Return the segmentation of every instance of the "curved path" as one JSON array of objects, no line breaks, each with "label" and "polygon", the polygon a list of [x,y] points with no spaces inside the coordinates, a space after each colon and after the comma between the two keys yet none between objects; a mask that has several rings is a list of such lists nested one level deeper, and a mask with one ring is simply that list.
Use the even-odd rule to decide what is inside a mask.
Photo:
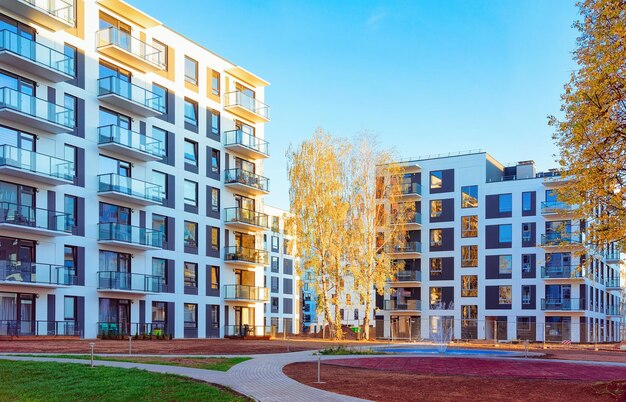
[{"label": "curved path", "polygon": [[[283,367],[288,364],[298,362],[312,362],[317,361],[318,357],[313,355],[312,351],[276,354],[253,355],[250,360],[235,365],[227,372],[223,372],[192,368],[173,366],[107,361],[95,361],[93,365],[126,368],[137,368],[152,372],[174,374],[180,375],[207,382],[222,385],[260,401],[308,401],[312,400],[327,401],[362,401],[362,399],[341,395],[308,386],[291,379],[283,373]],[[626,363],[587,362],[567,360],[551,360],[535,359],[531,361],[541,364],[559,363],[592,365],[598,367],[626,367]],[[9,356],[5,354],[0,356],[4,360],[25,360],[63,362],[67,363],[90,364],[88,360],[19,356]],[[350,359],[367,359],[362,354],[352,356],[321,356],[321,360]],[[371,357],[378,359],[396,359],[400,357],[417,357],[413,355],[380,355]],[[525,359],[505,357],[480,357],[484,359],[526,361]],[[131,355],[136,358],[144,355]],[[121,358],[127,356],[121,355],[116,355]],[[431,356],[426,357],[434,358],[439,356]],[[322,382],[324,374],[322,369]]]}]

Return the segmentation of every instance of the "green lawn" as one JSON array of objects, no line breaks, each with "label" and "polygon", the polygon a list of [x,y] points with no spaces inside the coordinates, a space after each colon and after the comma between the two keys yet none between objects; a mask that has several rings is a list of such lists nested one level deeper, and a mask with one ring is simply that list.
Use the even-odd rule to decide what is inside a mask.
[{"label": "green lawn", "polygon": [[[178,366],[226,372],[235,365],[250,359],[249,357],[236,357],[232,358],[216,357],[130,357],[94,356],[94,360],[140,363],[145,364],[152,364]],[[31,355],[22,355],[20,356],[36,357],[59,358],[90,360],[90,355],[42,355],[33,354]]]},{"label": "green lawn", "polygon": [[128,369],[105,367],[90,368],[89,366],[67,363],[0,360],[0,401],[7,401],[134,401],[197,401],[201,400],[220,401],[249,401],[246,398],[201,382],[174,375],[154,373],[136,369]]}]

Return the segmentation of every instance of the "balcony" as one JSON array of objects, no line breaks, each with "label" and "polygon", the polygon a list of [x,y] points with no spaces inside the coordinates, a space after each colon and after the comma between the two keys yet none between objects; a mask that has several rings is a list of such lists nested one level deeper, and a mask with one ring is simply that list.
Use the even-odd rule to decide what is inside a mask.
[{"label": "balcony", "polygon": [[30,95],[18,91],[8,87],[0,87],[0,119],[6,121],[10,124],[20,124],[27,127],[27,131],[43,131],[53,134],[67,133],[72,131],[74,118],[72,111],[64,107]]},{"label": "balcony", "polygon": [[617,306],[610,306],[606,308],[605,313],[608,316],[619,316],[621,315],[620,310],[621,309]]},{"label": "balcony", "polygon": [[229,301],[259,302],[269,302],[269,288],[246,285],[223,285],[223,296],[224,300]]},{"label": "balcony", "polygon": [[263,231],[269,229],[268,222],[269,216],[266,214],[238,207],[228,208],[224,209],[225,215],[225,223],[234,228],[244,230]]},{"label": "balcony", "polygon": [[74,178],[74,166],[72,162],[8,145],[0,145],[0,173],[9,176],[36,181],[42,183],[54,185],[71,184]]},{"label": "balcony", "polygon": [[541,202],[541,215],[560,215],[569,213],[575,210],[576,206],[564,202],[556,201]]},{"label": "balcony", "polygon": [[99,243],[116,246],[123,248],[129,248],[139,250],[155,250],[162,249],[163,243],[163,233],[160,231],[149,229],[118,223],[99,223]]},{"label": "balcony", "polygon": [[71,235],[73,227],[71,216],[65,213],[6,202],[0,202],[0,232],[12,236],[17,232],[33,235],[50,236],[58,236]]},{"label": "balcony", "polygon": [[604,254],[605,259],[607,263],[619,263],[621,260],[621,253],[617,251],[613,251],[615,252],[608,252]]},{"label": "balcony", "polygon": [[394,278],[393,278],[388,281],[392,286],[402,286],[419,285],[421,282],[421,271],[401,271],[396,274]]},{"label": "balcony", "polygon": [[75,285],[77,277],[74,269],[63,266],[39,263],[28,263],[5,260],[0,262],[0,286],[5,286],[31,288],[55,288]]},{"label": "balcony", "polygon": [[74,321],[39,321],[17,320],[0,320],[0,338],[27,337],[32,337],[51,336],[58,337],[62,336],[67,337],[81,337],[82,331],[78,324]]},{"label": "balcony", "polygon": [[397,258],[408,258],[419,257],[421,254],[421,243],[416,241],[411,242],[407,242],[402,246],[396,246],[387,249],[387,253]]},{"label": "balcony", "polygon": [[584,280],[584,272],[582,267],[573,266],[569,265],[561,265],[557,266],[541,266],[541,276],[543,279],[578,280]]},{"label": "balcony", "polygon": [[154,138],[144,135],[116,125],[98,126],[99,143],[99,147],[121,155],[143,161],[154,161],[163,159],[165,155],[165,148],[163,142]]},{"label": "balcony", "polygon": [[405,222],[399,222],[397,219],[393,217],[391,218],[392,224],[397,225],[408,226],[421,226],[422,220],[422,218],[421,213],[417,212],[413,212],[408,218]]},{"label": "balcony", "polygon": [[227,263],[253,267],[260,266],[265,266],[269,265],[269,256],[267,251],[263,250],[237,246],[229,246],[224,248],[224,261]]},{"label": "balcony", "polygon": [[582,247],[582,237],[580,233],[549,233],[547,234],[541,234],[541,246],[544,247],[566,248],[577,247]]},{"label": "balcony", "polygon": [[143,294],[158,293],[162,292],[162,278],[158,276],[123,272],[105,271],[98,271],[98,290],[108,292],[132,294]]},{"label": "balcony", "polygon": [[73,27],[75,24],[75,9],[73,0],[0,0],[0,6],[29,20],[39,25],[41,25],[53,31],[58,31]]},{"label": "balcony", "polygon": [[621,290],[621,286],[620,279],[619,277],[617,278],[608,278],[605,283],[607,290]]},{"label": "balcony", "polygon": [[407,299],[402,301],[394,300],[384,300],[384,311],[405,312],[421,312],[421,300],[411,300]]},{"label": "balcony", "polygon": [[258,100],[240,91],[233,91],[225,94],[224,104],[224,108],[230,112],[255,123],[264,123],[270,121],[269,114],[269,106]]},{"label": "balcony", "polygon": [[401,191],[400,193],[403,198],[412,199],[420,198],[422,193],[422,188],[420,184],[416,183],[403,183],[401,186]]},{"label": "balcony", "polygon": [[246,133],[240,130],[232,130],[224,132],[224,144],[225,148],[231,150],[248,158],[255,159],[269,158],[269,143],[248,133]]},{"label": "balcony", "polygon": [[152,117],[160,115],[165,112],[165,100],[159,95],[137,85],[114,76],[111,76],[98,79],[98,99],[122,111],[131,113],[141,117]]},{"label": "balcony", "polygon": [[128,33],[121,31],[114,27],[109,27],[96,32],[96,46],[98,51],[103,54],[119,61],[126,65],[142,72],[153,72],[166,69],[166,61],[164,52],[132,36]]},{"label": "balcony", "polygon": [[242,191],[254,195],[269,194],[269,179],[265,177],[256,174],[239,168],[225,170],[224,181],[226,186],[232,188],[237,191]]},{"label": "balcony", "polygon": [[582,311],[585,309],[585,299],[549,299],[541,298],[541,311]]},{"label": "balcony", "polygon": [[103,174],[98,176],[99,183],[98,194],[109,199],[141,205],[157,205],[162,204],[164,194],[161,186],[129,177],[123,176],[113,173]]},{"label": "balcony", "polygon": [[11,66],[21,71],[31,74],[48,81],[55,83],[71,80],[75,74],[75,62],[73,58],[67,56],[63,53],[7,30],[0,30],[0,62]]}]

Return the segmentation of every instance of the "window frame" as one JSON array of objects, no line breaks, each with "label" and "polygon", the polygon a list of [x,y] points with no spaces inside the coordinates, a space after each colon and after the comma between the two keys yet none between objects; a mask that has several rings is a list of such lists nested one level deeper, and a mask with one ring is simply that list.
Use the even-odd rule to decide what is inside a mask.
[{"label": "window frame", "polygon": [[[185,55],[184,70],[184,78],[186,83],[189,83],[197,87],[199,83],[199,65],[198,61],[194,59],[187,55]],[[188,74],[188,69],[192,64],[194,68],[193,76]]]},{"label": "window frame", "polygon": [[[512,286],[510,285],[500,285],[498,286],[499,292],[499,304],[512,304]],[[508,298],[504,297],[503,296],[503,290],[505,291],[504,293],[507,293],[506,292],[507,287],[508,289]]]},{"label": "window frame", "polygon": [[[184,224],[183,243],[185,247],[198,248],[198,223],[196,222],[185,220]],[[193,228],[193,233],[188,229]],[[193,238],[187,235],[193,234]],[[194,244],[188,242],[190,241],[196,242]]]},{"label": "window frame", "polygon": [[[476,208],[479,206],[478,193],[478,185],[469,185],[467,186],[461,186],[461,208],[465,209],[466,208]],[[471,198],[475,199],[475,205],[471,204]],[[475,190],[475,196],[472,194]]]},{"label": "window frame", "polygon": [[461,238],[474,238],[478,237],[478,228],[479,226],[478,215],[469,215],[461,217]]},{"label": "window frame", "polygon": [[[429,182],[431,191],[433,189],[442,189],[443,187],[443,170],[433,170],[435,171],[430,171],[429,176],[430,180]],[[436,182],[433,182],[433,178],[438,179],[439,179],[438,185]]]},{"label": "window frame", "polygon": [[198,264],[193,262],[185,261],[183,265],[184,271],[184,288],[191,288],[198,289]]},{"label": "window frame", "polygon": [[[198,327],[198,304],[194,303],[184,303],[183,309],[184,327],[184,328],[188,328],[197,329]],[[193,321],[191,321],[187,320],[187,313],[192,311],[193,315]],[[193,310],[188,310],[188,307],[190,307],[193,306]]]}]

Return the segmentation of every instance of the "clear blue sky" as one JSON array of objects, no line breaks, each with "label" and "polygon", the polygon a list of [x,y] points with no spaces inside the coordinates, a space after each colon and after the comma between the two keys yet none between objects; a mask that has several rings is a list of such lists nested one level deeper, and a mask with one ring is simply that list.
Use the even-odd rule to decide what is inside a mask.
[{"label": "clear blue sky", "polygon": [[559,113],[562,87],[575,65],[571,58],[577,32],[571,27],[578,14],[573,0],[409,1],[189,0],[128,0],[133,4],[177,31],[272,83],[266,92],[266,103],[270,104],[272,121],[266,125],[266,136],[270,143],[271,158],[266,162],[265,173],[270,179],[271,195],[265,198],[267,204],[288,208],[285,152],[290,143],[298,144],[320,126],[338,136],[351,136],[362,130],[372,130],[385,147],[394,147],[400,157],[482,148],[504,164],[533,158],[541,170],[553,167],[555,150],[546,116]]}]

